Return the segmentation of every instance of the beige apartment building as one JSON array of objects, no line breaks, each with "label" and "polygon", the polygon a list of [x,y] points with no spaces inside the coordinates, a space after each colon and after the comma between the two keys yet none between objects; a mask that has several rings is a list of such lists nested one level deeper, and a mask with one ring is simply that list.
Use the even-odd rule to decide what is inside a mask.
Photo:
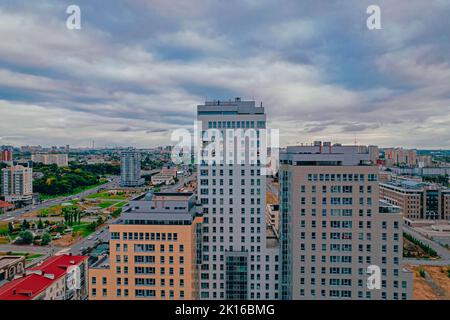
[{"label": "beige apartment building", "polygon": [[413,149],[393,148],[384,148],[385,158],[385,163],[386,167],[403,165],[410,167],[415,167],[417,164],[417,150]]},{"label": "beige apartment building", "polygon": [[434,184],[430,184],[409,180],[395,180],[387,182],[380,183],[380,197],[392,205],[399,206],[405,218],[413,220],[450,220],[450,189]]},{"label": "beige apartment building", "polygon": [[11,203],[15,203],[19,201],[32,202],[33,193],[33,189],[32,168],[25,167],[20,165],[16,165],[5,168],[3,168],[1,172],[2,174],[2,194],[5,198],[5,201]]},{"label": "beige apartment building", "polygon": [[[368,151],[363,151],[357,146],[332,145],[327,143],[316,142],[314,146],[298,146],[288,147],[280,152],[280,206],[281,228],[280,236],[281,248],[281,293],[283,299],[412,299],[412,274],[402,266],[402,218],[399,208],[379,201],[378,168],[371,163]],[[380,288],[373,289],[367,284],[369,277],[368,270],[369,266],[376,266],[380,272]]]},{"label": "beige apartment building", "polygon": [[126,299],[187,300],[198,299],[198,279],[200,259],[202,218],[197,209],[195,195],[191,193],[150,193],[130,202],[117,222],[110,225],[110,255],[100,260],[89,269],[89,300],[113,300]]},{"label": "beige apartment building", "polygon": [[36,163],[41,163],[46,165],[55,164],[59,167],[69,166],[68,165],[68,154],[52,153],[38,153],[31,156],[31,160]]}]

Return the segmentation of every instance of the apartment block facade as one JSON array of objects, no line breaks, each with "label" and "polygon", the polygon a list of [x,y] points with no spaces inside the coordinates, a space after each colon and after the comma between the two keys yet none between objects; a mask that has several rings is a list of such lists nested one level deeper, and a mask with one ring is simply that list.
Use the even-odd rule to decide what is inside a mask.
[{"label": "apartment block facade", "polygon": [[199,278],[202,216],[201,211],[197,208],[195,195],[191,193],[151,193],[131,201],[127,206],[118,221],[110,225],[110,255],[101,259],[89,269],[89,300],[138,300],[142,299],[169,300],[193,300],[199,298]]},{"label": "apartment block facade", "polygon": [[[298,146],[288,147],[280,153],[280,164],[279,179],[280,183],[281,251],[281,299],[412,299],[412,275],[402,265],[402,217],[399,208],[390,206],[386,203],[379,204],[378,168],[370,163],[368,151],[361,154],[359,146],[344,146],[317,142],[312,146]],[[368,267],[374,265],[380,268],[380,289],[370,289],[368,285]]]},{"label": "apartment block facade", "polygon": [[[279,274],[278,265],[279,253],[278,244],[267,240],[266,213],[266,177],[261,174],[261,164],[257,155],[247,151],[248,143],[239,143],[234,135],[239,131],[254,137],[255,144],[260,144],[260,131],[266,128],[266,115],[263,107],[256,106],[254,101],[245,101],[237,98],[233,101],[211,101],[197,107],[197,118],[201,126],[201,140],[202,154],[207,156],[216,155],[223,156],[222,161],[205,161],[201,159],[198,168],[198,201],[202,204],[204,219],[203,229],[202,266],[200,284],[201,299],[225,299],[229,300],[264,299],[278,299]],[[219,142],[216,150],[207,147],[213,142]],[[256,156],[253,162],[249,156]],[[231,132],[232,138],[226,135]]]},{"label": "apartment block facade", "polygon": [[25,167],[20,165],[14,165],[9,167],[2,169],[2,194],[5,198],[5,202],[14,203],[19,201],[32,202],[33,190],[32,168]]},{"label": "apartment block facade", "polygon": [[121,152],[121,176],[120,185],[123,187],[136,187],[141,185],[145,182],[141,178],[141,156],[140,152],[134,149],[129,149]]},{"label": "apartment block facade", "polygon": [[56,153],[39,153],[31,155],[31,160],[36,163],[41,163],[45,165],[48,165],[55,164],[59,167],[64,167],[68,166],[68,154]]},{"label": "apartment block facade", "polygon": [[85,300],[87,297],[87,274],[88,256],[59,255],[51,257],[32,268],[26,270],[25,274],[11,281],[0,287],[0,300]]},{"label": "apartment block facade", "polygon": [[394,166],[399,166],[399,165],[411,167],[415,167],[417,164],[417,150],[413,149],[393,148],[385,148],[384,151],[385,164],[387,167]]},{"label": "apartment block facade", "polygon": [[430,184],[406,180],[396,180],[387,182],[380,183],[380,197],[392,205],[399,206],[402,210],[403,216],[408,219],[415,220],[450,220],[450,189],[434,184]]}]

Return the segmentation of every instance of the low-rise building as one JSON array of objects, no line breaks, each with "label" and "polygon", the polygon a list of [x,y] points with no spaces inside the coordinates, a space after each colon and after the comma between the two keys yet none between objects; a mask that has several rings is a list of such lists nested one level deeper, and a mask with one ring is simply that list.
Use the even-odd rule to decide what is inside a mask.
[{"label": "low-rise building", "polygon": [[409,180],[394,180],[389,182],[380,183],[380,198],[393,205],[400,207],[404,218],[415,220],[450,220],[450,189],[441,186],[436,184],[430,184]]},{"label": "low-rise building", "polygon": [[168,185],[174,183],[176,178],[177,178],[177,169],[175,168],[163,168],[160,173],[156,174],[151,177],[151,183],[155,185],[160,184],[164,184]]},{"label": "low-rise building", "polygon": [[41,264],[27,270],[24,275],[9,282],[0,288],[0,300],[86,300],[88,291],[87,284],[87,267],[88,256],[83,256],[61,255],[59,256],[54,256],[46,260]]},{"label": "low-rise building", "polygon": [[13,209],[14,207],[14,205],[10,203],[0,200],[0,213],[4,213],[8,211]]},{"label": "low-rise building", "polygon": [[191,193],[150,193],[142,197],[131,201],[122,214],[118,221],[110,225],[110,256],[106,256],[101,259],[89,269],[89,300],[152,299],[160,299],[187,300],[198,299],[199,267],[201,255],[201,235],[202,217],[197,208],[195,195]]},{"label": "low-rise building", "polygon": [[55,164],[59,167],[69,166],[68,165],[68,154],[54,153],[38,153],[32,155],[31,160],[36,163],[41,163],[47,165]]},{"label": "low-rise building", "polygon": [[33,191],[32,168],[25,167],[20,165],[15,165],[2,169],[2,194],[4,197],[6,202],[13,203],[20,202],[31,203],[33,200]]},{"label": "low-rise building", "polygon": [[12,280],[16,276],[22,275],[25,271],[25,256],[17,256],[7,255],[5,256],[0,256],[0,286],[3,281],[7,281]]}]

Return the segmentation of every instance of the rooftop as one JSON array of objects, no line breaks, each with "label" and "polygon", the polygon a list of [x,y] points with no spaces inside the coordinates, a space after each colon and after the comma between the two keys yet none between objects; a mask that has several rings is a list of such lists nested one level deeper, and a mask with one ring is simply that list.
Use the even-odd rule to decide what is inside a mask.
[{"label": "rooftop", "polygon": [[89,258],[86,256],[80,256],[63,255],[59,256],[54,256],[46,260],[41,264],[34,267],[28,270],[25,276],[11,281],[0,288],[0,300],[32,300],[46,289],[55,281],[67,273],[68,268],[73,265],[78,265]]},{"label": "rooftop", "polygon": [[0,256],[0,269],[2,269],[21,260],[25,260],[25,257],[23,256]]},{"label": "rooftop", "polygon": [[9,208],[14,206],[10,203],[0,200],[0,208]]}]

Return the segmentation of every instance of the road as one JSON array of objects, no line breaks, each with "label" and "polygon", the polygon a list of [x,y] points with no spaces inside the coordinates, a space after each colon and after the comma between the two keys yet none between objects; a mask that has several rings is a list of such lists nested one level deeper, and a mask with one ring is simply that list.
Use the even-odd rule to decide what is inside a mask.
[{"label": "road", "polygon": [[[8,251],[31,252],[42,253],[46,255],[53,254],[58,254],[69,253],[80,256],[85,249],[91,249],[101,242],[109,242],[109,223],[112,221],[108,221],[106,225],[99,229],[94,233],[71,246],[66,248],[49,247],[29,246],[7,245],[0,245],[0,251]],[[119,181],[117,176],[113,181],[82,193],[61,199],[52,200],[35,207],[33,210],[41,209],[51,205],[62,203],[71,199],[78,197],[84,197],[90,194],[96,193],[101,188],[113,188]],[[193,175],[181,177],[176,184],[167,186],[162,186],[160,191],[167,192],[175,192],[187,182],[194,180],[196,177],[195,173]],[[19,216],[25,212],[23,210],[20,214],[16,213],[15,217]]]},{"label": "road", "polygon": [[3,244],[1,245],[0,246],[0,252],[10,252],[8,251],[15,252],[19,252],[38,253],[45,254],[51,252],[52,248],[48,246],[43,246],[23,245],[19,245]]},{"label": "road", "polygon": [[450,260],[450,251],[436,242],[432,240],[427,238],[421,234],[419,232],[408,226],[403,226],[403,231],[408,234],[419,240],[425,244],[429,246],[436,251],[438,255],[443,259],[441,260]]},{"label": "road", "polygon": [[403,262],[414,265],[425,265],[446,266],[450,266],[450,251],[436,242],[432,240],[425,237],[421,234],[412,228],[408,226],[403,226],[403,231],[408,234],[427,245],[436,251],[441,258],[440,260],[411,259],[407,258],[403,259]]},{"label": "road", "polygon": [[113,176],[111,181],[93,188],[74,195],[58,198],[48,200],[36,205],[32,205],[9,212],[3,215],[0,221],[9,221],[20,218],[20,216],[27,212],[32,211],[39,210],[55,205],[61,204],[76,198],[81,198],[99,192],[100,189],[117,187],[119,182],[120,178],[119,176]]}]

